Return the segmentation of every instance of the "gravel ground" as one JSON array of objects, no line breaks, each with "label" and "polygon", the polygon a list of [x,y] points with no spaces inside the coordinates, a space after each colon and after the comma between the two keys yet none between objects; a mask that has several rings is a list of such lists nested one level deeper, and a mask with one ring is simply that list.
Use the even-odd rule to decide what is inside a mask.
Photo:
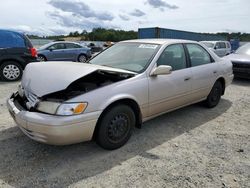
[{"label": "gravel ground", "polygon": [[250,81],[236,80],[228,88],[219,105],[213,109],[208,109],[199,104],[193,105],[167,114],[154,119],[144,124],[141,130],[135,129],[132,137],[124,147],[114,151],[107,151],[100,148],[93,142],[84,143],[68,146],[58,147],[45,145],[34,142],[22,134],[9,115],[6,109],[5,100],[11,92],[15,91],[18,83],[0,83],[0,187],[100,187],[203,187],[250,187]]}]

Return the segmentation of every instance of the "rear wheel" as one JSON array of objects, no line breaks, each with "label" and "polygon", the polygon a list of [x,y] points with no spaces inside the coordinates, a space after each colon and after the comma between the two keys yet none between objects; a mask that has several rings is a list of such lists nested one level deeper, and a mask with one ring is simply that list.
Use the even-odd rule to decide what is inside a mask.
[{"label": "rear wheel", "polygon": [[12,61],[7,61],[3,63],[0,67],[0,78],[5,81],[15,81],[20,79],[22,75],[23,71],[22,68],[18,62]]},{"label": "rear wheel", "polygon": [[37,55],[39,56],[37,57],[38,61],[42,62],[47,61],[45,57],[46,56],[41,55]]},{"label": "rear wheel", "polygon": [[110,150],[116,149],[124,145],[129,139],[132,133],[132,129],[135,125],[136,119],[135,120],[135,115],[133,111],[129,106],[121,104],[112,108],[106,112],[100,121],[100,123],[97,132],[97,143],[102,147],[105,149],[109,149]]},{"label": "rear wheel", "polygon": [[221,98],[223,87],[222,89],[222,85],[220,81],[216,81],[206,100],[206,102],[205,100],[206,104],[209,108],[213,108],[213,107],[217,106]]},{"label": "rear wheel", "polygon": [[87,57],[83,54],[80,54],[78,58],[78,62],[86,63],[85,62],[87,61]]}]

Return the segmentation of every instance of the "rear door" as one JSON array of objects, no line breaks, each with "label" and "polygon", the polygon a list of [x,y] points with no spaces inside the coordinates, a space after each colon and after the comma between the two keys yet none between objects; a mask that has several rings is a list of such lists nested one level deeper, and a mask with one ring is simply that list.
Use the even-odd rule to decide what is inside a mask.
[{"label": "rear door", "polygon": [[218,70],[217,63],[215,63],[211,56],[203,47],[198,44],[191,43],[189,44],[185,44],[187,55],[189,56],[190,68],[190,69],[192,73],[192,100],[194,101],[206,98],[210,91],[213,85],[214,84],[218,74]]},{"label": "rear door", "polygon": [[73,61],[77,61],[78,56],[80,52],[81,46],[73,43],[65,43],[66,47],[65,54],[67,56],[67,60]]},{"label": "rear door", "polygon": [[187,63],[184,49],[182,44],[174,44],[167,47],[162,53],[157,62],[157,66],[164,65],[171,65],[173,69],[170,75],[163,75],[153,76],[149,77],[149,116],[153,116],[158,114],[175,108],[186,104],[190,102],[191,83],[191,79],[192,75],[191,70],[187,67]]}]

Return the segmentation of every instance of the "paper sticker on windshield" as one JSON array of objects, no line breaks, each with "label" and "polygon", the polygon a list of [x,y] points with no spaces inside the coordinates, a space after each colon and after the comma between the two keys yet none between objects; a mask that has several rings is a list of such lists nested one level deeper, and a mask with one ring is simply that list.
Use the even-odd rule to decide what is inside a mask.
[{"label": "paper sticker on windshield", "polygon": [[154,49],[156,49],[158,45],[146,44],[142,44],[138,47],[141,48]]}]

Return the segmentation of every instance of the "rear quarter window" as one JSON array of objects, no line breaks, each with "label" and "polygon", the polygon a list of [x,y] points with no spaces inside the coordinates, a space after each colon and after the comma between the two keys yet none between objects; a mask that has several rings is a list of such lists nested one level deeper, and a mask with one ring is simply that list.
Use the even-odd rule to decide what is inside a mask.
[{"label": "rear quarter window", "polygon": [[65,44],[67,49],[70,49],[81,48],[81,46],[76,44],[71,43],[67,43]]},{"label": "rear quarter window", "polygon": [[25,47],[26,45],[25,46],[25,41],[22,35],[20,34],[8,31],[0,31],[0,48],[4,48],[19,47]]}]

